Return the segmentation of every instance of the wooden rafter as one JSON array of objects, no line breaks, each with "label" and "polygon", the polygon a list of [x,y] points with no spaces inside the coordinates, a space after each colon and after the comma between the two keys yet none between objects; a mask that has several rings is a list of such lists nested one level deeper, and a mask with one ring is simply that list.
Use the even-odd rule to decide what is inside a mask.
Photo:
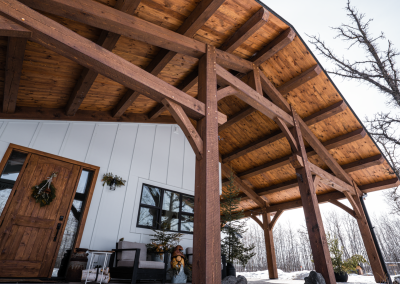
[{"label": "wooden rafter", "polygon": [[[229,154],[223,155],[223,162],[226,163],[249,153],[265,146],[276,141],[285,138],[283,132],[277,132],[267,136],[236,150]],[[340,101],[305,118],[304,119],[305,123],[310,126],[339,113],[345,110],[347,106],[344,101]],[[231,86],[226,88],[232,88]]]},{"label": "wooden rafter", "polygon": [[[86,68],[83,69],[78,80],[67,103],[65,111],[68,116],[73,116],[79,108],[97,77],[98,73],[96,71]],[[100,35],[96,43],[109,51],[113,50],[121,35],[103,30]],[[133,14],[139,5],[141,0],[119,0],[114,8],[128,14]]]},{"label": "wooden rafter", "polygon": [[9,37],[8,39],[6,59],[5,70],[4,90],[3,101],[3,106],[2,108],[4,113],[14,113],[16,106],[18,92],[24,57],[27,39],[22,37]]},{"label": "wooden rafter", "polygon": [[300,86],[312,79],[318,76],[322,71],[322,70],[319,65],[315,65],[310,68],[279,87],[276,89],[282,94],[286,94]]},{"label": "wooden rafter", "polygon": [[[140,18],[122,12],[97,2],[89,0],[72,0],[68,1],[60,0],[49,0],[45,1],[37,0],[22,0],[22,2],[32,8],[77,21],[82,23],[125,36],[129,38],[172,51],[196,58],[201,58],[206,52],[206,44],[202,42],[170,30],[146,21]],[[240,57],[221,50],[216,50],[216,62],[225,68],[234,70],[243,73],[251,72],[253,68],[253,63]],[[12,5],[16,0],[1,0],[5,7]]]},{"label": "wooden rafter", "polygon": [[236,114],[231,117],[228,118],[227,122],[218,127],[218,131],[220,132],[224,130],[229,128],[232,125],[236,123],[245,117],[246,117],[255,111],[253,107],[248,107]]},{"label": "wooden rafter", "polygon": [[265,8],[261,8],[243,25],[226,41],[221,45],[219,49],[228,52],[232,52],[236,49],[251,36],[268,21],[269,13]]},{"label": "wooden rafter", "polygon": [[[290,164],[290,160],[289,160],[292,155],[288,155],[266,163],[251,169],[238,173],[238,176],[244,179],[246,179],[256,175],[282,167],[286,165]],[[330,150],[350,143],[361,139],[365,137],[366,133],[364,129],[360,129],[354,131],[323,142],[323,146],[328,150]],[[311,157],[317,154],[315,150],[314,151],[311,147],[306,149],[307,157]]]},{"label": "wooden rafter", "polygon": [[[219,49],[231,53],[244,42],[262,26],[268,21],[269,13],[266,9],[262,8],[256,13],[237,30]],[[186,92],[197,83],[197,71],[195,70],[186,77],[183,81],[177,88],[185,92]],[[220,99],[221,93],[218,95],[217,93],[217,98]],[[237,92],[235,89],[235,93]]]},{"label": "wooden rafter", "polygon": [[160,116],[163,112],[167,110],[167,108],[162,104],[157,104],[157,106],[152,109],[147,115],[150,120],[153,119],[155,119]]},{"label": "wooden rafter", "polygon": [[[60,54],[88,68],[95,70],[101,74],[131,89],[137,90],[149,97],[160,102],[163,98],[168,98],[184,107],[185,111],[190,117],[199,119],[205,116],[205,107],[203,103],[182,92],[160,79],[148,73],[137,66],[125,60],[85,38],[77,34],[58,23],[27,7],[16,0],[0,0],[0,15],[4,15],[26,28],[34,30],[31,39],[36,42],[55,52]],[[223,121],[223,124],[226,120],[226,116],[218,112],[218,119]],[[36,20],[24,21],[25,18]],[[51,0],[45,4],[52,4]]]},{"label": "wooden rafter", "polygon": [[[193,37],[196,33],[207,21],[224,2],[226,0],[202,0],[197,6],[176,32],[189,37]],[[156,76],[161,72],[177,53],[175,52],[163,49],[157,55],[144,70]],[[113,117],[119,117],[128,109],[141,93],[135,92],[129,89],[123,96],[113,110]],[[153,118],[157,118],[157,113],[161,113],[167,109],[160,102],[149,114],[149,118],[153,113]],[[157,112],[154,110],[162,108]]]},{"label": "wooden rafter", "polygon": [[256,54],[251,60],[256,64],[254,65],[258,66],[273,56],[279,51],[285,47],[292,42],[296,35],[293,29],[289,28],[288,29],[284,31],[276,38],[264,47],[263,49],[256,53]]},{"label": "wooden rafter", "polygon": [[203,142],[197,131],[183,110],[181,106],[167,99],[163,99],[162,102],[163,104],[171,114],[173,118],[174,118],[176,122],[181,128],[189,142],[198,160],[202,159],[203,153]]},{"label": "wooden rafter", "polygon": [[356,161],[351,163],[345,164],[347,165],[342,165],[342,168],[348,173],[356,171],[361,170],[367,167],[373,167],[371,166],[381,165],[383,162],[384,164],[385,158],[380,154],[374,156]]}]

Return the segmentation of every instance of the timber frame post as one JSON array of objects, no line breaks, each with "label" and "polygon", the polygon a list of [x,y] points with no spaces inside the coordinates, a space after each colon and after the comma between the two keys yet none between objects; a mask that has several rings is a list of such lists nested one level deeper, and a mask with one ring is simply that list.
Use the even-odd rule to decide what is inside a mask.
[{"label": "timber frame post", "polygon": [[205,117],[199,120],[197,126],[197,130],[203,141],[203,153],[202,158],[196,160],[195,188],[195,209],[193,245],[194,249],[193,260],[193,284],[221,283],[221,252],[220,229],[220,208],[219,185],[219,160],[218,137],[218,116],[216,92],[217,92],[216,61],[216,48],[207,44],[207,49],[206,54],[199,60],[199,70],[198,99],[205,104]]},{"label": "timber frame post", "polygon": [[[293,153],[292,165],[295,167],[303,208],[305,216],[307,228],[311,245],[312,253],[316,271],[322,274],[327,284],[335,284],[336,282],[333,269],[325,233],[320,212],[315,188],[320,179],[318,176],[312,176],[311,170],[309,165],[297,114],[292,109],[292,113],[294,122],[294,139],[297,145],[297,149],[292,149]],[[300,157],[300,162],[298,159]]]},{"label": "timber frame post", "polygon": [[273,230],[272,232],[273,227],[271,225],[271,213],[267,213],[265,209],[264,209],[262,214],[263,218],[263,226],[265,242],[267,258],[268,269],[269,275],[269,279],[278,279],[278,275],[275,250],[273,236]]}]

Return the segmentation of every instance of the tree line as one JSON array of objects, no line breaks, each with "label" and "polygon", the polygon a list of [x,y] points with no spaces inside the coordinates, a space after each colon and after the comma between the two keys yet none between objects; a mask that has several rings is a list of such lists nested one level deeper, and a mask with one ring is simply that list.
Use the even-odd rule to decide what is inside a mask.
[{"label": "tree line", "polygon": [[[306,226],[296,227],[289,221],[283,223],[278,221],[273,230],[277,267],[286,272],[290,272],[304,270],[313,270],[312,254]],[[345,212],[331,211],[323,215],[323,222],[326,234],[334,238],[338,239],[339,243],[343,250],[343,255],[345,259],[357,254],[361,255],[368,260],[368,258],[356,219]],[[390,274],[400,274],[400,263],[394,264],[396,262],[400,262],[400,246],[398,246],[398,240],[400,240],[400,218],[395,215],[384,213],[379,216],[371,216],[371,221],[385,261]],[[255,244],[253,252],[254,254],[245,267],[235,262],[235,266],[238,272],[245,271],[259,271],[268,269],[267,263],[264,237],[264,233],[261,227],[254,222],[249,222],[248,229],[241,240],[246,245]],[[364,266],[366,274],[372,272],[368,264]]]}]

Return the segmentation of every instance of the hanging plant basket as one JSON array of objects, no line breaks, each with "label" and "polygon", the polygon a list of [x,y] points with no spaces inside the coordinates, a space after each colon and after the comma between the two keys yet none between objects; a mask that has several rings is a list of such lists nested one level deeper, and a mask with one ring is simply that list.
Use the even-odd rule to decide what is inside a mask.
[{"label": "hanging plant basket", "polygon": [[31,196],[36,200],[36,203],[39,203],[41,208],[42,207],[48,205],[53,201],[56,196],[56,189],[54,185],[52,183],[52,179],[56,177],[57,175],[58,174],[53,172],[51,176],[46,180],[43,180],[40,184],[33,187],[32,188],[33,192]]},{"label": "hanging plant basket", "polygon": [[122,177],[120,177],[111,173],[106,173],[105,175],[104,173],[102,180],[101,180],[103,183],[103,187],[106,183],[109,187],[110,185],[110,190],[115,190],[116,187],[124,186],[126,182],[126,180],[123,180]]}]

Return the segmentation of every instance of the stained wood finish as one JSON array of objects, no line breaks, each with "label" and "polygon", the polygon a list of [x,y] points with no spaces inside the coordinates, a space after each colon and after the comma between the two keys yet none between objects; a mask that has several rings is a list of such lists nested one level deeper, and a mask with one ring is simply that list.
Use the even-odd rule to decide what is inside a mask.
[{"label": "stained wood finish", "polygon": [[[291,155],[288,155],[281,158],[277,159],[256,167],[240,173],[237,175],[243,179],[246,179],[263,173],[269,171],[282,167],[289,164]],[[330,140],[324,142],[323,145],[325,149],[330,150],[347,144],[356,141],[365,137],[365,132],[363,129],[359,129],[352,132],[339,137],[334,138]],[[317,153],[311,148],[306,148],[307,157],[314,157]]]},{"label": "stained wood finish", "polygon": [[[3,224],[0,230],[0,277],[50,277],[52,269],[53,259],[58,250],[66,223],[68,219],[68,215],[75,191],[80,170],[79,166],[40,156],[34,154],[30,156],[27,166],[22,175],[21,180],[16,189],[7,212],[3,212],[5,215]],[[31,197],[31,188],[50,176],[53,171],[59,173],[53,180],[54,185],[57,189],[56,197],[50,205],[42,207]],[[24,269],[25,266],[35,268],[34,271]],[[58,223],[61,225],[58,232],[56,228]],[[60,216],[64,216],[63,222],[59,220]],[[16,266],[11,267],[9,261]]]},{"label": "stained wood finish", "polygon": [[215,67],[216,61],[216,53],[215,48],[211,46],[207,46],[207,54],[199,61],[199,80],[198,99],[205,104],[207,111],[206,116],[198,122],[197,130],[203,141],[203,155],[202,159],[196,161],[195,188],[195,207],[196,215],[194,221],[194,230],[198,233],[194,234],[193,241],[194,252],[193,257],[193,283],[196,284],[216,283],[221,280],[221,268],[220,261],[221,257],[220,238],[220,217],[219,194],[219,162],[218,139],[217,101],[216,97],[217,87]]},{"label": "stained wood finish", "polygon": [[[63,0],[51,0],[44,2],[37,0],[22,0],[22,2],[32,8],[63,17],[89,25],[118,34],[172,51],[196,58],[201,58],[206,52],[206,44],[191,38],[153,24],[134,16],[129,15],[125,13],[90,0],[73,0],[66,2]],[[224,67],[245,73],[252,70],[252,63],[239,57],[217,49],[217,62]]]},{"label": "stained wood finish", "polygon": [[2,16],[0,16],[0,36],[12,37],[25,38],[30,38],[31,34],[31,31]]},{"label": "stained wood finish", "polygon": [[5,69],[4,91],[3,100],[3,113],[12,113],[15,111],[18,92],[24,57],[25,50],[27,39],[25,38],[9,37],[8,40],[7,51],[7,55]]},{"label": "stained wood finish", "polygon": [[[278,132],[269,135],[236,150],[229,154],[223,155],[223,162],[226,163],[238,158],[249,153],[257,150],[274,142],[284,138],[285,136],[282,132]],[[313,114],[309,116],[304,119],[305,123],[309,126],[328,118],[336,114],[341,112],[347,108],[346,104],[342,101],[337,103],[336,103],[329,107]],[[292,131],[292,128],[289,129]]]},{"label": "stained wood finish", "polygon": [[281,210],[277,211],[269,225],[270,229],[272,230],[281,215],[283,214],[284,210]]},{"label": "stained wood finish", "polygon": [[309,165],[303,140],[303,136],[300,127],[298,114],[293,111],[292,113],[294,121],[294,130],[298,151],[296,154],[300,156],[303,161],[304,167],[295,168],[304,212],[306,221],[306,224],[308,232],[316,271],[322,274],[326,283],[332,284],[336,283],[331,260],[321,216],[319,209],[317,197],[314,182],[318,184],[319,176],[312,177],[311,170]]},{"label": "stained wood finish", "polygon": [[226,41],[221,45],[219,49],[228,52],[232,52],[248,39],[251,36],[268,21],[269,16],[269,12],[264,8],[259,8],[261,9],[257,12],[243,25]]},{"label": "stained wood finish", "polygon": [[[226,0],[204,0],[199,3],[195,9],[191,14],[179,28],[177,31],[178,33],[189,37],[193,37],[196,33],[207,21],[217,10],[222,4]],[[165,49],[160,51],[154,59],[150,63],[145,70],[150,73],[156,76],[162,71],[173,58],[177,53],[172,51],[166,50]],[[120,117],[128,108],[138,97],[140,93],[128,90],[116,106],[113,111],[113,117]],[[151,112],[155,110],[160,108],[162,104],[158,104],[149,114],[149,118],[151,116]]]},{"label": "stained wood finish", "polygon": [[249,216],[264,230],[264,226],[262,221],[256,216],[252,215]]},{"label": "stained wood finish", "polygon": [[[200,118],[204,115],[204,104],[180,91],[156,77],[146,72],[137,66],[126,61],[105,49],[99,47],[95,44],[67,29],[61,25],[34,11],[14,0],[1,0],[0,10],[0,14],[6,15],[20,24],[36,31],[31,39],[58,53],[60,53],[68,58],[111,78],[118,82],[122,83],[131,89],[135,89],[159,101],[166,97],[182,105],[190,113],[195,117]],[[21,18],[33,16],[40,21],[33,22],[28,25]],[[84,17],[90,19],[89,15],[94,12],[94,10]],[[51,5],[53,2],[41,3],[45,5]],[[118,11],[120,17],[126,14]],[[72,49],[70,46],[72,42],[76,43]],[[55,9],[65,7],[51,6]],[[70,4],[78,4],[75,2],[67,2]],[[46,40],[52,39],[51,44]],[[47,28],[53,25],[53,29]],[[13,10],[8,8],[13,6]]]},{"label": "stained wood finish", "polygon": [[247,108],[235,115],[229,118],[228,118],[227,122],[220,126],[219,125],[218,132],[219,132],[224,130],[228,128],[232,125],[240,121],[241,120],[254,112],[254,108],[252,107],[247,107]]},{"label": "stained wood finish", "polygon": [[356,216],[355,211],[351,209],[342,203],[336,200],[330,200],[329,202],[344,210],[345,211],[355,218],[356,218]]},{"label": "stained wood finish", "polygon": [[265,243],[267,255],[267,261],[269,274],[269,278],[272,279],[278,279],[278,274],[276,260],[275,248],[274,245],[272,227],[270,226],[271,220],[271,214],[266,212],[263,212],[262,217],[263,215],[263,223],[264,231]]},{"label": "stained wood finish", "polygon": [[[66,115],[73,116],[79,108],[90,89],[98,75],[96,71],[84,68],[78,80],[68,101],[66,108]],[[97,40],[97,44],[110,51],[113,50],[121,35],[110,32],[103,30],[100,35],[99,39]],[[119,0],[115,8],[116,9],[126,13],[131,14],[136,10],[141,0]]]},{"label": "stained wood finish", "polygon": [[175,103],[166,99],[165,98],[162,102],[165,107],[166,107],[173,117],[177,123],[181,128],[189,142],[198,160],[201,160],[203,155],[203,141],[199,135],[197,131],[183,110],[182,107]]},{"label": "stained wood finish", "polygon": [[256,54],[252,59],[252,60],[255,64],[257,66],[261,64],[273,56],[278,52],[291,43],[296,35],[293,29],[289,28],[288,28],[272,41]]},{"label": "stained wood finish", "polygon": [[159,104],[151,110],[147,115],[150,120],[158,118],[163,112],[167,111],[167,107],[162,104]]},{"label": "stained wood finish", "polygon": [[43,108],[21,107],[17,107],[15,112],[11,114],[5,113],[0,113],[0,118],[5,119],[13,119],[36,120],[50,120],[73,121],[93,121],[116,122],[156,123],[165,124],[177,124],[173,117],[169,116],[160,116],[157,118],[151,120],[146,116],[148,115],[140,114],[129,113],[119,118],[113,118],[110,113],[106,112],[86,110],[78,110],[74,116],[69,116],[65,115],[64,109],[51,109]]},{"label": "stained wood finish", "polygon": [[277,89],[280,93],[284,95],[307,82],[312,79],[319,75],[322,71],[318,64],[313,66],[296,77],[294,78],[282,85],[278,88]]}]

